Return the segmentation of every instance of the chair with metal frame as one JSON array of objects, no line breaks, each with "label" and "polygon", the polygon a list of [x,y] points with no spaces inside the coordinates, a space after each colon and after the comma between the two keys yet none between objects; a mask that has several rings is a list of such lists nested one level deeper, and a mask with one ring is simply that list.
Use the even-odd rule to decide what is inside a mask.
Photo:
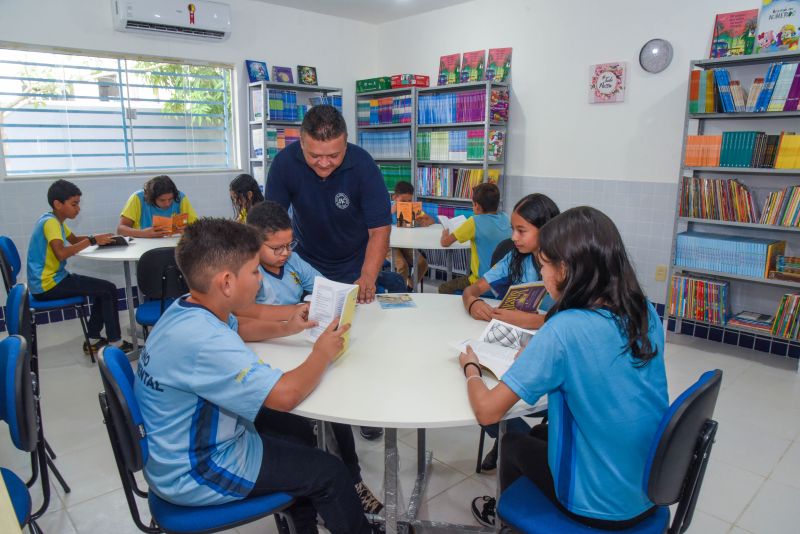
[{"label": "chair with metal frame", "polygon": [[[277,493],[211,506],[179,506],[162,499],[153,492],[140,489],[137,485],[134,474],[143,469],[148,457],[148,447],[145,424],[134,391],[134,374],[126,355],[116,347],[106,346],[100,352],[98,360],[104,391],[99,393],[99,401],[129,509],[136,526],[143,532],[152,533],[168,532],[172,533],[213,532],[230,529],[274,514],[280,532],[296,533],[290,516],[283,513],[295,500],[287,493]],[[147,499],[152,518],[150,526],[144,525],[136,501],[136,496]]]},{"label": "chair with metal frame", "polygon": [[[37,451],[38,446],[37,415],[35,409],[33,377],[30,366],[30,357],[26,342],[22,336],[12,335],[0,342],[0,418],[8,423],[9,433],[13,445],[20,450],[33,453]],[[9,469],[0,468],[0,474],[7,489],[18,522],[21,527],[28,526],[32,533],[39,534],[41,531],[35,520],[38,516],[32,513],[32,500],[27,485]],[[42,458],[43,450],[39,449],[39,457]]]},{"label": "chair with metal frame", "polygon": [[[678,534],[684,532],[690,525],[719,423],[712,419],[721,384],[722,370],[705,372],[698,380],[673,402],[663,417],[651,444],[642,481],[644,492],[657,507],[653,514],[632,527],[617,532],[632,534]],[[564,534],[590,534],[598,531],[581,524],[568,517],[526,477],[520,477],[502,492],[497,505],[498,518],[505,525],[525,534],[542,534],[556,532]],[[674,519],[670,525],[670,505],[678,503]]]},{"label": "chair with metal frame", "polygon": [[[140,304],[136,311],[136,322],[142,325],[146,339],[150,327],[154,326],[165,310],[176,299],[182,295],[188,293],[189,289],[176,263],[174,247],[163,247],[146,251],[137,262],[137,284],[140,295]],[[146,301],[141,301],[142,296],[147,297]]]},{"label": "chair with metal frame", "polygon": [[8,295],[6,306],[6,324],[9,335],[19,335],[26,341],[26,350],[29,354],[29,365],[32,376],[33,397],[35,416],[38,423],[38,437],[37,450],[31,452],[31,477],[26,483],[27,487],[32,487],[41,472],[41,478],[43,498],[41,507],[33,514],[34,518],[41,517],[48,508],[50,500],[50,494],[49,471],[53,474],[61,486],[65,493],[70,493],[71,489],[53,462],[57,458],[44,436],[43,423],[40,402],[40,383],[38,369],[38,354],[32,350],[35,330],[30,306],[28,301],[29,295],[25,284],[19,283],[12,288]]},{"label": "chair with metal frame", "polygon": [[[33,312],[45,312],[72,308],[76,310],[91,360],[95,362],[94,350],[89,339],[85,307],[88,302],[86,297],[80,296],[51,300],[38,300],[33,295],[29,295],[29,301]],[[0,269],[7,293],[16,284],[22,266],[20,257],[16,246],[11,239],[6,236],[0,236]],[[31,347],[32,353],[36,352],[35,342]]]}]

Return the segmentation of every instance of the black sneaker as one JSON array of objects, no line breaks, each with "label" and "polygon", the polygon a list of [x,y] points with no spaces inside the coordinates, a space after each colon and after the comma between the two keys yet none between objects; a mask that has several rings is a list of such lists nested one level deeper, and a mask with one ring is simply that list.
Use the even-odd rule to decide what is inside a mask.
[{"label": "black sneaker", "polygon": [[481,465],[481,471],[491,471],[496,470],[497,466],[498,444],[496,439],[494,445],[492,448],[486,455],[483,459]]},{"label": "black sneaker", "polygon": [[361,502],[364,513],[374,515],[380,513],[384,506],[374,495],[362,480],[361,481],[354,485],[356,492]]},{"label": "black sneaker", "polygon": [[383,429],[378,427],[371,427],[361,426],[360,429],[360,433],[363,438],[372,441],[377,439],[383,435]]},{"label": "black sneaker", "polygon": [[496,499],[489,496],[482,496],[474,499],[471,504],[471,510],[474,517],[481,525],[488,527],[494,527],[496,513],[495,509],[496,505]]},{"label": "black sneaker", "polygon": [[118,342],[113,342],[110,344],[118,348],[123,352],[127,354],[133,350],[133,345],[129,342],[127,340],[123,340],[121,344],[119,345],[115,344]]},{"label": "black sneaker", "polygon": [[101,337],[96,341],[91,344],[91,354],[89,348],[89,344],[84,340],[83,347],[83,351],[85,355],[95,354],[96,355],[102,347],[106,346],[108,343],[107,339]]}]

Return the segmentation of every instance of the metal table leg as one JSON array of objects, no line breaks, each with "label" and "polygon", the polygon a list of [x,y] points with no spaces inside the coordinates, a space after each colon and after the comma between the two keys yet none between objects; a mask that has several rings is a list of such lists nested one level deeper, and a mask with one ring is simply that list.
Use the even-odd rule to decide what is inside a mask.
[{"label": "metal table leg", "polygon": [[135,318],[134,301],[132,292],[131,269],[131,261],[123,261],[126,289],[126,300],[128,311],[129,323],[131,334],[133,349],[129,355],[129,359],[134,359],[138,358],[139,352],[138,338]]},{"label": "metal table leg", "polygon": [[385,428],[384,440],[385,444],[384,501],[385,524],[386,534],[398,534],[398,495],[399,485],[398,480],[399,462],[397,446],[397,429],[393,428]]}]

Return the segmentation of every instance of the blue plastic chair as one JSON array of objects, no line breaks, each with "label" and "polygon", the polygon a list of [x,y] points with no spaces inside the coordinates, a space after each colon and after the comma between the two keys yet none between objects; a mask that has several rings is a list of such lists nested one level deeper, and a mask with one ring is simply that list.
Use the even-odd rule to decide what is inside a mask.
[{"label": "blue plastic chair", "polygon": [[146,339],[149,328],[153,327],[161,316],[166,308],[170,306],[174,300],[189,291],[183,276],[176,263],[174,247],[162,247],[145,252],[137,263],[137,283],[140,293],[148,300],[142,301],[136,311],[135,317],[137,323],[143,326]]},{"label": "blue plastic chair", "polygon": [[[117,347],[107,346],[100,351],[98,359],[104,391],[99,394],[100,405],[130,512],[137,527],[144,532],[153,533],[167,532],[176,533],[216,532],[252,522],[274,514],[279,531],[295,533],[294,526],[289,516],[281,512],[293,503],[293,498],[285,492],[250,498],[215,506],[181,506],[170,503],[153,493],[139,489],[133,475],[144,468],[148,457],[148,448],[145,426],[134,391],[134,374],[126,355]],[[147,498],[152,519],[150,527],[143,524],[136,502],[136,496]]]},{"label": "blue plastic chair", "polygon": [[[690,525],[718,425],[712,418],[721,383],[722,371],[714,370],[705,373],[673,403],[663,417],[652,442],[643,477],[643,488],[649,498],[658,507],[653,514],[631,528],[618,531],[627,534],[676,534],[684,532]],[[501,494],[497,509],[500,520],[506,525],[526,534],[558,533],[563,534],[595,534],[599,531],[579,523],[564,515],[527,477],[520,477]],[[671,525],[669,505],[678,503],[675,517]]]},{"label": "blue plastic chair", "polygon": [[[0,342],[0,419],[7,422],[12,443],[17,449],[27,452],[33,452],[37,447],[37,431],[32,378],[30,367],[30,358],[25,341],[21,336],[13,335]],[[41,532],[31,513],[32,505],[31,496],[25,483],[11,471],[0,467],[0,473],[7,488],[20,527],[29,526],[32,532],[37,533]]]},{"label": "blue plastic chair", "polygon": [[[66,308],[72,308],[76,310],[85,340],[87,344],[92,362],[95,362],[95,356],[90,343],[84,307],[87,303],[86,297],[80,296],[44,301],[38,300],[31,294],[29,298],[30,307],[34,313],[58,310],[62,310]],[[17,284],[17,279],[21,270],[21,260],[17,248],[11,239],[5,236],[0,236],[0,269],[7,292],[10,292],[12,287]],[[37,350],[35,334],[35,324],[34,322],[33,340],[31,344],[31,351],[37,355]]]}]

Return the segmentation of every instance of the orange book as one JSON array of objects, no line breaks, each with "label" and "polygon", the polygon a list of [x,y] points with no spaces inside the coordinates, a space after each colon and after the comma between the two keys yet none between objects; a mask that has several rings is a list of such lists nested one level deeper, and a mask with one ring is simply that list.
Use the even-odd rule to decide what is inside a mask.
[{"label": "orange book", "polygon": [[689,113],[700,113],[706,110],[699,110],[699,99],[700,77],[702,72],[698,70],[693,70],[690,75],[689,100]]},{"label": "orange book", "polygon": [[397,210],[397,226],[409,228],[417,226],[417,218],[422,215],[422,202],[396,202]]},{"label": "orange book", "polygon": [[188,213],[181,213],[175,214],[169,217],[153,215],[153,227],[156,228],[167,230],[172,234],[179,233],[185,228],[188,223]]}]

